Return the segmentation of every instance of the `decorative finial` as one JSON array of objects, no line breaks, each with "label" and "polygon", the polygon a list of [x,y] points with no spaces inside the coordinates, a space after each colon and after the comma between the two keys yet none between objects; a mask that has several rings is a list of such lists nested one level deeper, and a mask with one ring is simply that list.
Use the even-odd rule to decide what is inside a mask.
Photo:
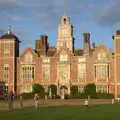
[{"label": "decorative finial", "polygon": [[11,27],[12,29],[11,25],[9,25],[7,33],[10,34],[12,32]]}]

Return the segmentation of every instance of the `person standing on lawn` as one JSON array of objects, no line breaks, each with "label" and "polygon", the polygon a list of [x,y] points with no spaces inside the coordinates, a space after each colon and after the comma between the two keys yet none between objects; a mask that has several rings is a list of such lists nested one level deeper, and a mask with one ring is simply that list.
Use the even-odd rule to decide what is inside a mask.
[{"label": "person standing on lawn", "polygon": [[11,90],[8,94],[8,103],[9,111],[13,111],[13,107],[14,95],[12,91]]},{"label": "person standing on lawn", "polygon": [[23,98],[21,94],[19,99],[20,101],[20,106],[22,109],[23,105]]},{"label": "person standing on lawn", "polygon": [[84,106],[88,107],[88,101],[89,100],[85,99],[84,104]]},{"label": "person standing on lawn", "polygon": [[35,93],[34,98],[34,102],[36,110],[38,111],[39,105],[39,97],[37,93]]}]

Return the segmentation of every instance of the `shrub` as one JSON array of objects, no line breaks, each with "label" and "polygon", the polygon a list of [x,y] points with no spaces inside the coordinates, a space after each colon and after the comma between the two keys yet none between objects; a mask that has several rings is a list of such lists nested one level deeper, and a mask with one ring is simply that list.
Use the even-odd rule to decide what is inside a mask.
[{"label": "shrub", "polygon": [[[52,89],[51,90],[52,95],[57,95],[57,86],[53,84],[51,84],[48,88],[48,90]],[[48,92],[49,94],[49,91]]]},{"label": "shrub", "polygon": [[7,84],[3,81],[0,81],[0,95],[1,97],[1,93],[6,92],[6,85],[4,84]]},{"label": "shrub", "polygon": [[80,93],[75,94],[77,95],[70,95],[69,94],[68,99],[80,99],[81,98]]},{"label": "shrub", "polygon": [[97,93],[97,99],[113,99],[114,97],[114,95],[113,94],[105,93]]},{"label": "shrub", "polygon": [[38,84],[34,84],[32,87],[33,94],[34,93],[39,93],[41,97],[44,96],[45,92],[44,87],[42,85]]},{"label": "shrub", "polygon": [[78,96],[79,92],[78,94],[78,86],[74,85],[75,86],[71,86],[70,91],[70,95],[76,97],[74,96]]},{"label": "shrub", "polygon": [[[33,100],[34,96],[34,93],[32,92],[30,93],[23,93],[21,94],[24,100],[25,99],[31,99],[32,98]],[[16,96],[19,98],[20,95]]]},{"label": "shrub", "polygon": [[2,96],[0,96],[0,100],[4,100],[4,97]]},{"label": "shrub", "polygon": [[97,97],[96,90],[96,86],[93,84],[89,84],[85,86],[84,91],[85,96],[90,96],[90,98],[96,98]]},{"label": "shrub", "polygon": [[81,99],[87,99],[88,97],[89,96],[85,93],[81,93],[80,96]]}]

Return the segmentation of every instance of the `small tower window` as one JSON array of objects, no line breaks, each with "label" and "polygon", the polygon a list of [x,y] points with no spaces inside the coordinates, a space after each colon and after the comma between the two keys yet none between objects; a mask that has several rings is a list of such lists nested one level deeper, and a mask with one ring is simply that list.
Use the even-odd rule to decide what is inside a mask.
[{"label": "small tower window", "polygon": [[64,24],[66,24],[66,18],[64,18]]}]

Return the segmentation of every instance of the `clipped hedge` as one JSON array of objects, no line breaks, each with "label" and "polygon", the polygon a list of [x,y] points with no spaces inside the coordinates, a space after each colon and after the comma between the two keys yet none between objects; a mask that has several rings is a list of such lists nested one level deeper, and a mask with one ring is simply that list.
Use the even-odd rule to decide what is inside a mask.
[{"label": "clipped hedge", "polygon": [[113,94],[105,93],[97,93],[97,99],[113,99],[114,97],[114,95]]},{"label": "clipped hedge", "polygon": [[[89,94],[90,99],[113,99],[114,97],[114,95],[113,94],[105,93],[96,93],[96,96],[95,97],[91,97]],[[88,94],[84,93],[80,93],[76,95],[71,95],[70,94],[69,99],[87,99],[88,98]]]},{"label": "clipped hedge", "polygon": [[[34,94],[36,93],[33,92],[29,92],[31,93],[23,93],[17,96],[17,99],[19,99],[19,96],[22,95],[23,99],[34,99]],[[44,98],[45,94],[46,93],[40,94],[42,93],[37,93],[40,98]]]},{"label": "clipped hedge", "polygon": [[4,97],[2,96],[0,96],[0,100],[4,100]]},{"label": "clipped hedge", "polygon": [[53,84],[52,84],[48,87],[48,95],[50,91],[49,92],[50,88],[51,90],[52,95],[57,95],[57,86]]},{"label": "clipped hedge", "polygon": [[73,97],[78,96],[79,96],[78,87],[79,86],[73,85],[75,86],[71,86],[70,89],[70,96],[75,96]]},{"label": "clipped hedge", "polygon": [[35,93],[39,93],[44,94],[45,92],[45,90],[43,86],[39,84],[33,84],[32,88],[32,92]]},{"label": "clipped hedge", "polygon": [[18,99],[20,95],[22,95],[23,99],[33,99],[34,97],[34,93],[32,92],[30,93],[23,93],[19,95],[17,97]]}]

